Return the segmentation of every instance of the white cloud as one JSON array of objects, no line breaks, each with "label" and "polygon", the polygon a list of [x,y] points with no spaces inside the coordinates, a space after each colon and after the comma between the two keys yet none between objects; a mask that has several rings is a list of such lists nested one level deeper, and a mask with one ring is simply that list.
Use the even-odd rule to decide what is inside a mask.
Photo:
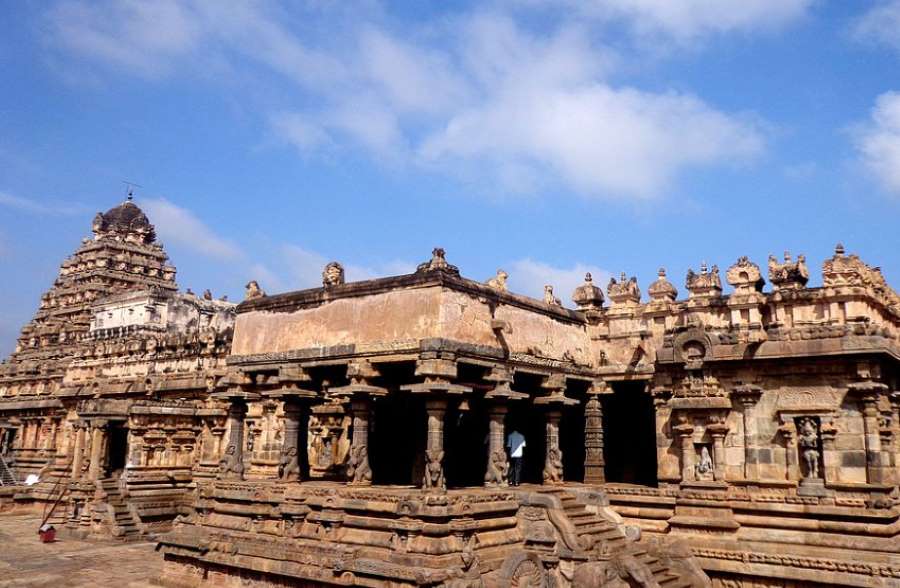
[{"label": "white cloud", "polygon": [[527,258],[514,261],[506,270],[509,275],[508,284],[511,291],[524,294],[539,299],[543,299],[544,285],[552,285],[556,296],[561,299],[564,305],[571,306],[571,296],[575,289],[584,283],[585,273],[591,273],[593,282],[599,287],[604,288],[611,274],[607,271],[596,266],[578,263],[569,268],[561,268]]},{"label": "white cloud", "polygon": [[[402,36],[368,22],[372,13],[348,14],[337,9],[319,8],[312,14],[271,4],[168,1],[150,7],[134,1],[108,6],[69,1],[50,12],[53,45],[75,55],[153,77],[206,63],[226,61],[235,70],[247,69],[258,80],[255,64],[289,84],[294,102],[264,116],[274,134],[306,154],[345,148],[358,149],[379,161],[412,165],[447,174],[475,177],[490,190],[492,183],[512,192],[540,191],[557,185],[593,197],[651,198],[664,193],[685,169],[749,161],[764,148],[763,132],[743,116],[726,113],[686,92],[652,92],[609,82],[609,74],[621,59],[580,24],[549,24],[540,32],[520,26],[515,12],[457,15],[439,22],[405,27]],[[774,25],[791,20],[807,8],[809,0],[682,1],[612,0],[589,9],[605,18],[634,18],[681,37]]]},{"label": "white cloud", "polygon": [[864,13],[854,24],[852,31],[854,37],[863,42],[886,45],[900,51],[900,0],[890,0],[881,2]]},{"label": "white cloud", "polygon": [[159,236],[164,242],[174,242],[188,249],[209,257],[227,261],[231,261],[243,258],[244,254],[235,243],[218,235],[190,211],[175,204],[164,198],[149,198],[140,200],[140,206],[144,209],[150,220],[154,225]]},{"label": "white cloud", "polygon": [[[604,20],[615,20],[627,22],[635,32],[648,37],[655,36],[652,41],[659,44],[660,33],[679,42],[692,41],[704,36],[734,32],[778,29],[804,16],[816,1],[814,0],[592,0],[570,0],[567,4],[583,16]],[[526,4],[558,8],[560,3],[556,0],[523,0]]]},{"label": "white cloud", "polygon": [[81,204],[62,204],[54,201],[40,202],[12,195],[4,192],[0,192],[0,206],[2,206],[33,214],[44,215],[69,215],[84,214],[88,207]]},{"label": "white cloud", "polygon": [[879,96],[871,112],[870,120],[856,129],[855,144],[863,164],[884,189],[896,195],[900,195],[900,92],[887,92]]}]

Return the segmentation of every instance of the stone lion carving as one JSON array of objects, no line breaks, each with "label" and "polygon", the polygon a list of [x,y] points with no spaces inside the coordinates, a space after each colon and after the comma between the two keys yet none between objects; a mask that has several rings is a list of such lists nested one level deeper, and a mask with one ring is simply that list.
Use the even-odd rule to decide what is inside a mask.
[{"label": "stone lion carving", "polygon": [[369,464],[367,448],[365,445],[351,447],[350,452],[347,469],[347,474],[353,484],[363,484],[370,483],[372,479],[372,472]]},{"label": "stone lion carving", "polygon": [[585,563],[579,566],[575,571],[572,585],[581,588],[630,588],[634,586],[645,588],[659,588],[659,584],[654,578],[650,569],[631,555],[621,555],[611,560]]},{"label": "stone lion carving", "polygon": [[501,269],[498,269],[495,277],[491,278],[487,280],[486,285],[499,291],[503,291],[504,292],[508,291],[507,282],[508,277],[508,273]]},{"label": "stone lion carving", "polygon": [[299,459],[296,447],[291,447],[282,453],[279,465],[279,479],[286,481],[295,481],[299,479],[300,473]]},{"label": "stone lion carving", "polygon": [[562,452],[558,447],[550,447],[547,451],[547,457],[543,473],[543,478],[544,482],[553,484],[562,482],[563,471]]},{"label": "stone lion carving", "polygon": [[245,300],[252,300],[260,298],[266,296],[265,292],[261,288],[256,280],[252,280],[248,282],[245,288]]},{"label": "stone lion carving", "polygon": [[242,461],[237,454],[237,446],[231,443],[226,449],[225,453],[219,463],[219,477],[224,478],[234,478],[243,479],[244,467]]},{"label": "stone lion carving", "polygon": [[442,463],[444,452],[439,450],[426,450],[426,460],[424,482],[425,489],[437,489],[442,490],[446,489],[446,483],[443,470]]},{"label": "stone lion carving", "polygon": [[344,268],[338,261],[332,261],[326,265],[322,274],[323,284],[324,288],[345,284],[345,273]]},{"label": "stone lion carving", "polygon": [[499,449],[492,452],[489,457],[489,461],[485,478],[486,485],[493,485],[506,486],[508,482],[509,463],[507,459],[506,453],[503,449]]}]

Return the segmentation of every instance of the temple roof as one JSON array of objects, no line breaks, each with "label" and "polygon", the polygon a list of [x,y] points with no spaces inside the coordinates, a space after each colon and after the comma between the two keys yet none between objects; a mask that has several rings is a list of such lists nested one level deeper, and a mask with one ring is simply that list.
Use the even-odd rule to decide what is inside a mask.
[{"label": "temple roof", "polygon": [[153,242],[156,236],[154,227],[149,221],[146,215],[132,200],[130,195],[126,201],[104,213],[98,213],[94,220],[93,229],[95,233],[137,234],[142,236],[142,240],[147,243]]}]

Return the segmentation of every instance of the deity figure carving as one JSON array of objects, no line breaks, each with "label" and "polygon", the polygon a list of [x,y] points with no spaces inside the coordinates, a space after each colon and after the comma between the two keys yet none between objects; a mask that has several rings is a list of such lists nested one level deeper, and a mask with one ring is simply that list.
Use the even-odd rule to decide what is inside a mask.
[{"label": "deity figure carving", "polygon": [[226,478],[236,478],[243,479],[244,466],[237,454],[237,448],[234,444],[230,444],[227,448],[224,455],[219,463],[219,477]]},{"label": "deity figure carving", "polygon": [[351,446],[347,469],[347,474],[350,479],[351,483],[358,484],[370,483],[372,479],[372,474],[368,458],[368,453],[367,446],[363,445]]},{"label": "deity figure carving", "polygon": [[563,470],[562,451],[557,447],[550,446],[547,451],[547,457],[543,473],[543,478],[544,482],[553,484],[562,482]]},{"label": "deity figure carving", "polygon": [[768,261],[768,277],[775,290],[788,289],[799,289],[805,286],[809,278],[809,274],[804,255],[802,254],[798,255],[796,262],[792,260],[791,254],[787,251],[784,251],[784,263],[779,263],[774,255],[770,255]]},{"label": "deity figure carving", "polygon": [[487,280],[486,285],[499,291],[505,292],[508,291],[507,282],[508,277],[508,273],[502,269],[498,269],[495,277],[491,278]]},{"label": "deity figure carving", "polygon": [[806,467],[806,474],[803,479],[810,479],[819,478],[819,464],[820,454],[819,431],[818,426],[813,418],[807,417],[801,420],[798,430],[797,444],[800,449],[803,460]]},{"label": "deity figure carving", "polygon": [[279,465],[279,478],[284,481],[295,481],[299,479],[300,473],[299,459],[296,447],[291,447],[282,453]]},{"label": "deity figure carving", "polygon": [[445,258],[445,250],[439,247],[432,250],[432,259],[417,266],[416,274],[417,273],[439,270],[447,272],[459,276],[459,269],[455,266],[447,262]]},{"label": "deity figure carving", "polygon": [[549,305],[554,306],[561,306],[561,300],[553,294],[553,285],[544,285],[544,302]]},{"label": "deity figure carving", "polygon": [[701,448],[699,459],[695,467],[695,472],[697,480],[709,480],[713,478],[714,466],[710,452],[707,446],[703,445]]},{"label": "deity figure carving", "polygon": [[443,470],[442,462],[444,455],[443,450],[426,450],[426,458],[424,482],[424,487],[428,489],[438,489],[442,490],[446,489],[446,483]]},{"label": "deity figure carving", "polygon": [[326,265],[322,274],[323,284],[324,288],[341,285],[345,283],[345,273],[344,268],[338,261],[332,261]]},{"label": "deity figure carving", "polygon": [[266,296],[265,292],[261,288],[256,280],[252,280],[248,282],[245,288],[245,300],[252,300],[260,298]]},{"label": "deity figure carving", "polygon": [[506,486],[508,482],[509,463],[507,459],[506,452],[501,448],[490,453],[487,471],[485,477],[485,484],[492,485]]}]

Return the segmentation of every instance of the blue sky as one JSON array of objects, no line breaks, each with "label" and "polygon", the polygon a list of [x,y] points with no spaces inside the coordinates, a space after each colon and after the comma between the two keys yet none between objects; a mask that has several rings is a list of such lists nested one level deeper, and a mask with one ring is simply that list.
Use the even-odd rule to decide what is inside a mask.
[{"label": "blue sky", "polygon": [[890,282],[900,282],[900,0],[874,2],[823,0],[660,0],[440,2],[215,2],[211,1],[29,2],[0,0],[0,269],[4,275],[0,352],[6,354],[60,265],[90,230],[91,217],[123,200],[125,179],[142,185],[136,192],[177,268],[179,286],[240,298],[245,281],[257,278],[269,293],[318,285],[322,266],[332,258],[345,264],[350,280],[409,271],[439,244],[468,277],[484,280],[503,267],[515,291],[538,296],[548,282],[565,301],[588,269],[604,286],[610,273],[636,275],[644,292],[662,265],[682,292],[685,272],[705,261],[725,268],[743,254],[764,266],[769,253],[805,253],[817,284],[820,266],[838,241],[884,271]]}]

